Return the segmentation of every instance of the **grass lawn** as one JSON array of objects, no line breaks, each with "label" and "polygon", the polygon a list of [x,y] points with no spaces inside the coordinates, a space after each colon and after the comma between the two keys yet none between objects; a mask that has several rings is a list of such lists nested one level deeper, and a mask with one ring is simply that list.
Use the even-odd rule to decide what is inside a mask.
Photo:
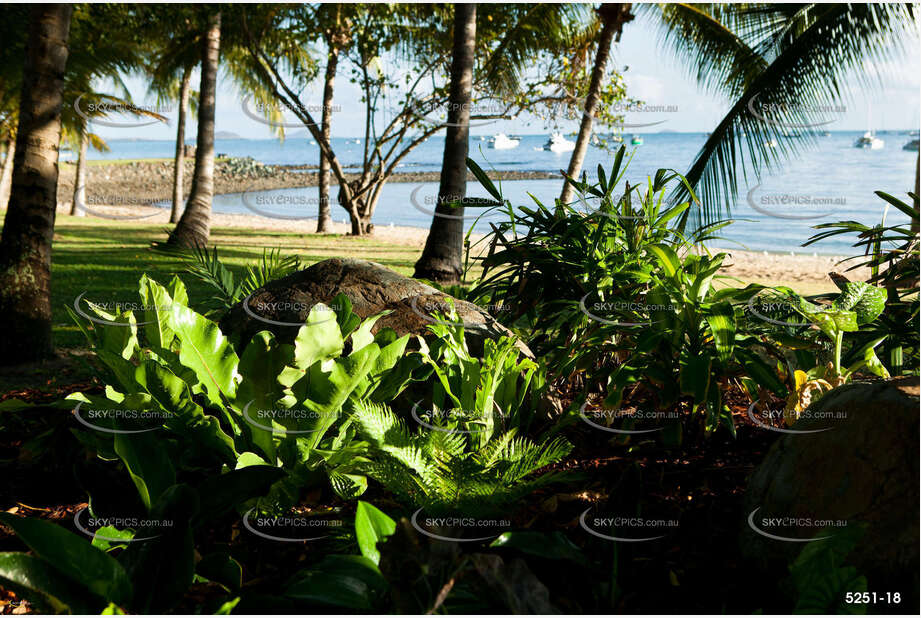
[{"label": "grass lawn", "polygon": [[[192,303],[200,302],[210,294],[208,287],[191,275],[185,274],[185,259],[153,250],[150,243],[166,240],[165,225],[90,218],[58,218],[55,229],[52,260],[52,301],[54,346],[67,356],[86,349],[86,341],[66,310],[82,292],[85,298],[97,302],[140,302],[137,293],[139,278],[145,273],[163,284],[178,273],[188,288]],[[238,273],[242,272],[243,265],[261,258],[264,248],[278,248],[286,255],[299,254],[304,267],[331,257],[351,257],[368,259],[382,264],[404,275],[410,275],[419,250],[366,238],[279,232],[236,228],[212,228],[210,246],[218,246],[222,261]],[[52,389],[56,386],[80,381],[90,375],[86,368],[69,358],[0,370],[0,393],[27,388]]]},{"label": "grass lawn", "polygon": [[[52,288],[53,334],[55,347],[67,356],[85,353],[85,339],[66,310],[80,294],[93,302],[138,303],[137,286],[141,275],[145,273],[164,284],[175,274],[179,274],[187,286],[193,306],[211,293],[208,287],[186,272],[185,259],[151,249],[151,243],[166,240],[166,225],[102,219],[62,217],[57,220],[53,244]],[[218,246],[222,261],[238,273],[242,272],[244,265],[260,259],[265,248],[278,248],[286,255],[300,255],[304,267],[332,257],[356,257],[378,262],[409,277],[420,250],[369,238],[357,238],[339,235],[321,235],[218,227],[211,230],[210,246]],[[0,371],[0,393],[23,388],[45,389],[78,381],[89,375],[88,370],[70,358]],[[803,294],[830,291],[834,286],[814,286],[790,283]],[[742,285],[738,282],[726,282],[721,285]]]},{"label": "grass lawn", "polygon": [[[54,240],[52,275],[52,299],[55,346],[61,348],[82,347],[85,341],[64,307],[72,306],[76,297],[85,292],[85,298],[97,302],[137,302],[138,279],[145,273],[162,283],[178,273],[187,285],[192,303],[202,300],[210,291],[192,275],[184,274],[185,259],[150,249],[152,242],[167,239],[163,224],[143,224],[97,219],[74,220],[67,218],[56,225]],[[304,266],[333,257],[352,257],[373,260],[405,275],[412,275],[412,265],[419,255],[415,249],[368,239],[331,235],[319,235],[230,228],[214,228],[211,232],[210,246],[217,246],[222,260],[233,269],[242,272],[243,265],[261,258],[264,248],[278,248],[286,255],[299,255]]]}]

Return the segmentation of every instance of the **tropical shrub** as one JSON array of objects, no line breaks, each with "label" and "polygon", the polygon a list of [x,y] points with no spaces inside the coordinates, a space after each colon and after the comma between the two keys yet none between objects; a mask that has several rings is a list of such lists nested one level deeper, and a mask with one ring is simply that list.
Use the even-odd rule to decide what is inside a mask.
[{"label": "tropical shrub", "polygon": [[[813,356],[814,367],[804,370],[796,367],[793,371],[793,388],[787,401],[784,418],[791,425],[811,403],[833,388],[849,381],[859,371],[864,370],[880,377],[887,378],[891,376],[876,354],[875,349],[886,339],[886,335],[867,339],[865,327],[874,322],[886,309],[886,290],[863,282],[851,282],[839,275],[833,274],[833,279],[841,292],[830,305],[817,305],[798,295],[790,288],[775,288],[785,294],[790,307],[827,338],[831,345],[831,359],[826,360]],[[855,339],[848,354],[844,353],[845,333],[854,333]],[[797,360],[804,360],[811,357],[800,353]],[[797,347],[805,348],[809,341],[802,338],[805,344]]]},{"label": "tropical shrub", "polygon": [[384,405],[361,400],[355,404],[354,416],[361,437],[372,445],[373,454],[361,469],[407,503],[424,508],[429,512],[452,512],[466,515],[491,512],[515,502],[539,488],[562,479],[562,473],[536,474],[540,469],[559,461],[571,451],[572,446],[563,438],[543,439],[535,442],[518,435],[514,428],[483,442],[477,429],[462,429],[452,422],[433,429],[408,430],[405,422]]},{"label": "tropical shrub", "polygon": [[[871,276],[868,282],[886,289],[886,310],[877,323],[863,330],[867,341],[885,336],[882,348],[895,374],[916,373],[919,362],[919,305],[918,285],[921,262],[919,255],[919,213],[912,205],[880,190],[875,194],[886,202],[886,209],[890,206],[909,217],[910,224],[886,225],[884,213],[881,224],[870,226],[854,221],[843,221],[816,225],[815,229],[825,230],[811,237],[804,247],[831,237],[848,234],[857,234],[854,249],[862,250],[862,254],[849,258],[844,262],[853,262],[848,271],[862,267],[870,268]],[[908,193],[909,199],[918,199],[914,193]]]},{"label": "tropical shrub", "polygon": [[[538,202],[535,208],[522,207],[519,214],[510,209],[510,221],[493,226],[481,280],[469,295],[512,307],[507,324],[533,333],[528,345],[546,355],[555,378],[581,385],[581,402],[595,389],[605,391],[607,406],[620,406],[626,388],[642,383],[657,393],[659,407],[673,406],[685,398],[694,412],[702,410],[705,429],[713,432],[721,423],[734,432],[730,413],[719,394],[729,383],[750,376],[779,396],[787,394],[769,359],[778,353],[768,338],[747,331],[743,307],[762,287],[716,290],[712,287],[726,255],[698,256],[691,250],[709,240],[730,221],[718,222],[685,235],[678,223],[691,204],[666,205],[664,196],[673,182],[687,183],[679,174],[662,169],[640,186],[625,182],[623,195],[616,192],[626,173],[625,148],[620,148],[608,173],[599,165],[597,184],[566,178],[577,189],[583,205],[597,204],[587,212],[558,201],[552,209]],[[498,200],[502,197],[484,176],[480,181]]]},{"label": "tropical shrub", "polygon": [[723,252],[714,256],[688,254],[682,258],[668,245],[651,245],[647,249],[650,262],[656,265],[649,273],[648,290],[643,297],[644,313],[631,319],[646,321],[622,329],[623,336],[620,342],[627,359],[611,372],[606,406],[620,406],[625,388],[646,380],[657,389],[659,405],[663,407],[674,406],[681,400],[688,400],[693,418],[700,418],[706,431],[711,432],[723,424],[733,435],[735,431],[730,410],[722,401],[723,393],[731,382],[754,378],[759,385],[779,395],[786,393],[784,387],[767,358],[780,358],[778,350],[768,339],[745,331],[747,302],[764,288],[755,284],[740,288],[714,289],[714,280],[726,256]]},{"label": "tropical shrub", "polygon": [[119,454],[130,470],[148,506],[142,527],[119,528],[109,525],[98,530],[91,541],[48,521],[0,513],[0,523],[12,529],[32,553],[10,552],[0,553],[0,584],[26,597],[43,612],[87,614],[110,613],[162,613],[176,606],[195,577],[200,581],[215,580],[229,593],[217,613],[227,613],[238,602],[239,582],[220,575],[241,571],[241,566],[226,553],[206,554],[196,561],[194,531],[242,503],[265,494],[282,473],[277,468],[255,466],[211,477],[194,488],[186,484],[162,485],[172,480],[173,470],[167,457],[140,459],[141,453],[150,455],[157,446],[152,440],[144,445],[134,436],[123,437]]},{"label": "tropical shrub", "polygon": [[[355,431],[345,410],[350,399],[388,400],[401,390],[410,378],[410,370],[393,370],[403,358],[408,336],[399,337],[389,328],[372,335],[371,330],[380,315],[362,321],[352,313],[350,300],[342,294],[334,300],[335,311],[321,304],[314,307],[292,344],[281,344],[267,330],[256,334],[239,355],[215,323],[189,308],[184,284],[176,277],[167,288],[144,276],[139,283],[143,320],[140,325],[131,311],[110,313],[91,305],[99,318],[91,331],[81,325],[96,353],[106,390],[104,397],[76,393],[68,398],[108,412],[104,417],[123,419],[132,411],[151,412],[164,419],[162,426],[169,438],[163,445],[181,466],[192,468],[216,465],[234,469],[256,464],[284,467],[288,475],[273,494],[279,508],[295,503],[299,489],[327,477],[334,491],[345,498],[362,494],[367,485],[365,477],[354,472],[366,447],[354,440]],[[93,436],[103,449],[111,450],[112,433]],[[111,429],[132,429],[129,421],[117,420]]]}]

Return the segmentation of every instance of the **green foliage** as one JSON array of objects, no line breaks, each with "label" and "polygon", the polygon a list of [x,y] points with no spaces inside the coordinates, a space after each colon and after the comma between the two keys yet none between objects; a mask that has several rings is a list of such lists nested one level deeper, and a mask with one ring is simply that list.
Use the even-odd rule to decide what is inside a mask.
[{"label": "green foliage", "polygon": [[478,436],[480,444],[485,444],[503,428],[516,427],[525,432],[532,421],[526,399],[539,365],[526,358],[519,358],[520,354],[515,338],[504,336],[497,340],[485,339],[483,358],[474,358],[467,348],[463,327],[449,299],[449,311],[435,313],[436,323],[427,326],[436,336],[430,347],[423,341],[421,353],[424,363],[430,368],[437,379],[433,387],[431,414],[429,420],[449,430],[459,430]]},{"label": "green foliage", "polygon": [[388,588],[388,584],[378,568],[380,554],[377,545],[393,534],[396,528],[396,522],[371,504],[359,500],[355,518],[355,533],[361,556],[335,554],[326,556],[313,566],[297,573],[285,589],[284,596],[296,601],[355,610],[370,610],[379,605],[378,601]]},{"label": "green foliage", "polygon": [[846,559],[865,532],[862,527],[850,526],[844,529],[822,530],[815,536],[828,538],[807,543],[790,566],[789,582],[794,592],[795,601],[794,614],[842,614],[865,613],[866,605],[846,602],[846,594],[867,591],[867,579],[858,573],[855,567],[846,565]]},{"label": "green foliage", "polygon": [[413,432],[387,406],[370,402],[359,402],[355,405],[354,416],[362,437],[372,445],[375,454],[362,469],[410,504],[436,511],[453,510],[462,513],[479,513],[491,511],[513,503],[539,488],[560,480],[563,474],[555,472],[536,474],[538,470],[559,461],[571,451],[571,445],[562,438],[540,440],[536,443],[518,435],[514,428],[483,443],[475,434],[423,429]]},{"label": "green foliage", "polygon": [[283,256],[278,248],[268,250],[264,249],[261,261],[246,266],[243,277],[237,281],[232,270],[221,261],[218,255],[218,248],[214,247],[210,253],[206,247],[197,247],[194,252],[193,260],[187,268],[188,272],[212,288],[213,294],[207,301],[208,310],[205,315],[214,315],[225,311],[270,281],[281,278],[301,269],[299,257],[295,255]]},{"label": "green foliage", "polygon": [[705,431],[713,432],[722,424],[732,434],[735,430],[731,415],[722,398],[730,380],[756,375],[760,384],[781,396],[785,389],[766,359],[778,353],[768,342],[745,331],[745,304],[763,288],[756,285],[739,288],[714,289],[713,282],[727,254],[713,256],[689,254],[682,258],[668,245],[653,245],[647,248],[651,264],[658,265],[649,273],[649,285],[643,301],[649,309],[647,324],[629,329],[621,344],[630,357],[611,374],[606,405],[614,407],[620,405],[624,388],[647,379],[658,391],[660,407],[672,407],[681,399],[689,400],[692,412],[702,411]]},{"label": "green foliage", "polygon": [[[864,330],[866,341],[886,336],[882,348],[894,374],[916,372],[919,362],[919,311],[918,274],[921,263],[919,256],[918,212],[911,204],[878,190],[875,194],[886,203],[886,209],[892,207],[909,218],[910,224],[887,225],[885,213],[880,224],[871,226],[854,221],[843,221],[816,225],[815,229],[824,230],[811,237],[803,246],[812,244],[834,236],[856,234],[857,239],[853,246],[862,253],[843,261],[852,263],[846,271],[868,267],[872,275],[867,283],[880,286],[885,289],[886,310],[875,324]],[[918,199],[914,193],[908,193],[909,199]]]},{"label": "green foliage", "polygon": [[351,304],[344,295],[334,299],[335,312],[324,305],[315,306],[291,345],[278,343],[270,332],[259,332],[239,355],[214,322],[188,308],[184,286],[176,277],[167,289],[144,276],[140,283],[140,296],[152,310],[145,312],[144,335],[139,342],[137,322],[130,313],[111,315],[92,307],[105,323],[84,329],[100,360],[101,379],[107,384],[105,397],[76,394],[69,397],[106,410],[139,410],[163,419],[166,441],[159,437],[155,447],[144,434],[113,438],[114,450],[125,462],[148,507],[172,480],[171,458],[181,468],[220,464],[232,470],[256,463],[282,467],[288,472],[264,506],[282,508],[295,502],[302,486],[316,483],[318,473],[327,475],[333,489],[342,496],[360,495],[367,485],[363,476],[355,473],[367,448],[354,439],[355,431],[343,411],[349,399],[390,397],[401,390],[410,377],[407,371],[388,373],[402,360],[408,336],[400,338],[388,328],[371,335],[370,330],[379,315],[362,322],[351,311]]},{"label": "green foliage", "polygon": [[625,388],[641,383],[654,390],[663,409],[687,399],[693,411],[702,410],[706,430],[714,431],[721,423],[734,433],[731,417],[720,392],[733,379],[756,374],[765,387],[783,395],[783,386],[766,359],[777,352],[764,340],[745,330],[744,305],[761,287],[716,290],[713,285],[726,255],[700,256],[691,252],[730,222],[718,222],[686,236],[674,226],[692,202],[670,205],[664,199],[670,184],[687,184],[679,174],[662,169],[640,186],[626,182],[626,148],[621,148],[607,172],[599,165],[597,184],[569,178],[587,212],[558,201],[552,209],[537,202],[536,208],[521,207],[521,214],[510,210],[510,221],[492,227],[482,278],[470,295],[481,301],[508,305],[506,325],[534,333],[527,343],[546,358],[554,379],[584,381],[586,395],[592,388],[606,391],[606,406],[620,406]]}]

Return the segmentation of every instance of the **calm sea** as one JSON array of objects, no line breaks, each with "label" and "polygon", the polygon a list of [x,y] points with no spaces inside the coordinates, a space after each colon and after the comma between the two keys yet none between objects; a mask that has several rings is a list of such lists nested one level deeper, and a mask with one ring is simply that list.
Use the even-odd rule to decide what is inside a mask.
[{"label": "calm sea", "polygon": [[[732,211],[733,224],[722,230],[723,246],[733,245],[755,250],[834,254],[850,254],[850,241],[835,238],[804,248],[800,245],[815,232],[811,227],[822,222],[852,220],[874,225],[883,218],[885,203],[872,193],[880,189],[907,201],[906,192],[913,189],[916,154],[902,148],[914,136],[893,132],[878,134],[886,143],[880,150],[865,150],[852,147],[861,132],[833,132],[812,148],[804,148],[802,155],[763,177],[760,186],[755,179],[740,184],[740,194]],[[642,135],[644,144],[627,148],[634,153],[626,178],[632,185],[643,182],[660,167],[684,172],[706,140],[704,133],[658,133]],[[471,156],[485,169],[557,172],[568,165],[569,153],[558,154],[540,149],[547,139],[547,135],[524,135],[517,149],[491,150],[485,138],[471,137]],[[437,195],[437,183],[418,184],[390,182],[384,188],[373,220],[378,226],[399,225],[428,228]],[[317,188],[306,188],[216,196],[213,209],[229,213],[252,213],[289,218],[315,216]],[[317,146],[302,138],[285,140],[216,140],[216,152],[233,156],[250,157],[267,164],[316,164],[319,154]],[[506,181],[501,184],[502,194],[516,206],[533,204],[532,196],[549,205],[560,192],[561,180]],[[167,141],[111,141],[109,153],[92,153],[90,158],[111,159],[172,157],[174,145]],[[437,135],[418,147],[402,163],[398,171],[439,172],[444,139]],[[354,139],[333,139],[338,158],[348,167],[359,164],[363,146]],[[593,146],[587,155],[585,168],[592,178],[599,163],[609,170],[613,154]],[[476,211],[465,222],[479,231],[488,231],[488,222],[503,218],[498,212],[475,221]],[[468,184],[468,196],[487,196],[484,190],[475,183]],[[889,223],[908,220],[890,207],[886,216]],[[332,213],[337,220],[345,219],[345,212],[336,205]]]}]

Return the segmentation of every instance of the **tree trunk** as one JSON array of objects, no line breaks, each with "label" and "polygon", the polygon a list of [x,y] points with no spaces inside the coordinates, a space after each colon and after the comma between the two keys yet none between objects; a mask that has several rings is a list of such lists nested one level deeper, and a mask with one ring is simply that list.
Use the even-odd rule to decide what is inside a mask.
[{"label": "tree trunk", "polygon": [[469,122],[476,35],[476,4],[455,4],[454,31],[448,117],[438,200],[430,229],[422,255],[415,265],[414,277],[428,279],[439,283],[454,284],[458,282],[463,272],[463,261],[464,207],[451,207],[452,202],[464,199],[466,190],[466,160],[468,153]]},{"label": "tree trunk", "polygon": [[[578,137],[566,172],[570,177],[577,178],[581,171],[590,142],[595,114],[597,110],[601,90],[612,41],[616,34],[618,41],[624,24],[634,18],[630,12],[631,4],[602,4],[599,11],[603,24],[600,36],[588,93],[586,99]],[[569,203],[573,198],[573,187],[565,180],[560,199],[561,203]]]},{"label": "tree trunk", "polygon": [[[317,226],[317,233],[328,233],[332,231],[331,205],[329,199],[330,177],[330,162],[321,149],[320,154],[318,187],[319,191],[319,204]],[[337,70],[339,50],[332,41],[330,41],[325,76],[321,130],[324,139],[328,141],[330,137],[331,127],[331,117],[335,75]]]},{"label": "tree trunk", "polygon": [[13,165],[16,149],[16,138],[11,136],[7,141],[6,154],[0,176],[0,209],[6,209],[9,200],[12,177]]},{"label": "tree trunk", "polygon": [[198,131],[193,179],[188,202],[179,222],[169,238],[169,244],[187,248],[206,245],[210,234],[210,218],[213,195],[215,109],[216,89],[216,82],[218,70],[221,22],[221,15],[219,11],[209,19],[208,28],[202,42],[202,52],[200,94],[198,113]]},{"label": "tree trunk", "polygon": [[51,251],[56,210],[62,103],[70,24],[73,6],[68,4],[37,4],[32,7],[25,55],[16,148],[9,203],[0,240],[0,323],[4,324],[0,344],[0,364],[14,364],[42,359],[53,354],[51,311]]},{"label": "tree trunk", "polygon": [[88,126],[84,125],[81,129],[80,134],[80,141],[77,165],[75,175],[73,199],[70,214],[72,216],[85,216],[86,184],[86,161],[89,139],[89,135]]},{"label": "tree trunk", "polygon": [[174,174],[171,212],[169,222],[176,223],[179,218],[179,211],[183,195],[184,167],[185,133],[186,118],[189,106],[190,86],[192,67],[187,67],[184,71],[180,87],[179,108],[178,112],[176,145],[174,163]]},{"label": "tree trunk", "polygon": [[918,201],[921,200],[921,150],[919,153],[916,159],[916,171],[914,189],[915,196],[914,199],[913,204],[916,215],[911,224],[911,229],[912,233],[917,234],[919,233],[919,224],[918,213],[921,213],[921,208]]}]

